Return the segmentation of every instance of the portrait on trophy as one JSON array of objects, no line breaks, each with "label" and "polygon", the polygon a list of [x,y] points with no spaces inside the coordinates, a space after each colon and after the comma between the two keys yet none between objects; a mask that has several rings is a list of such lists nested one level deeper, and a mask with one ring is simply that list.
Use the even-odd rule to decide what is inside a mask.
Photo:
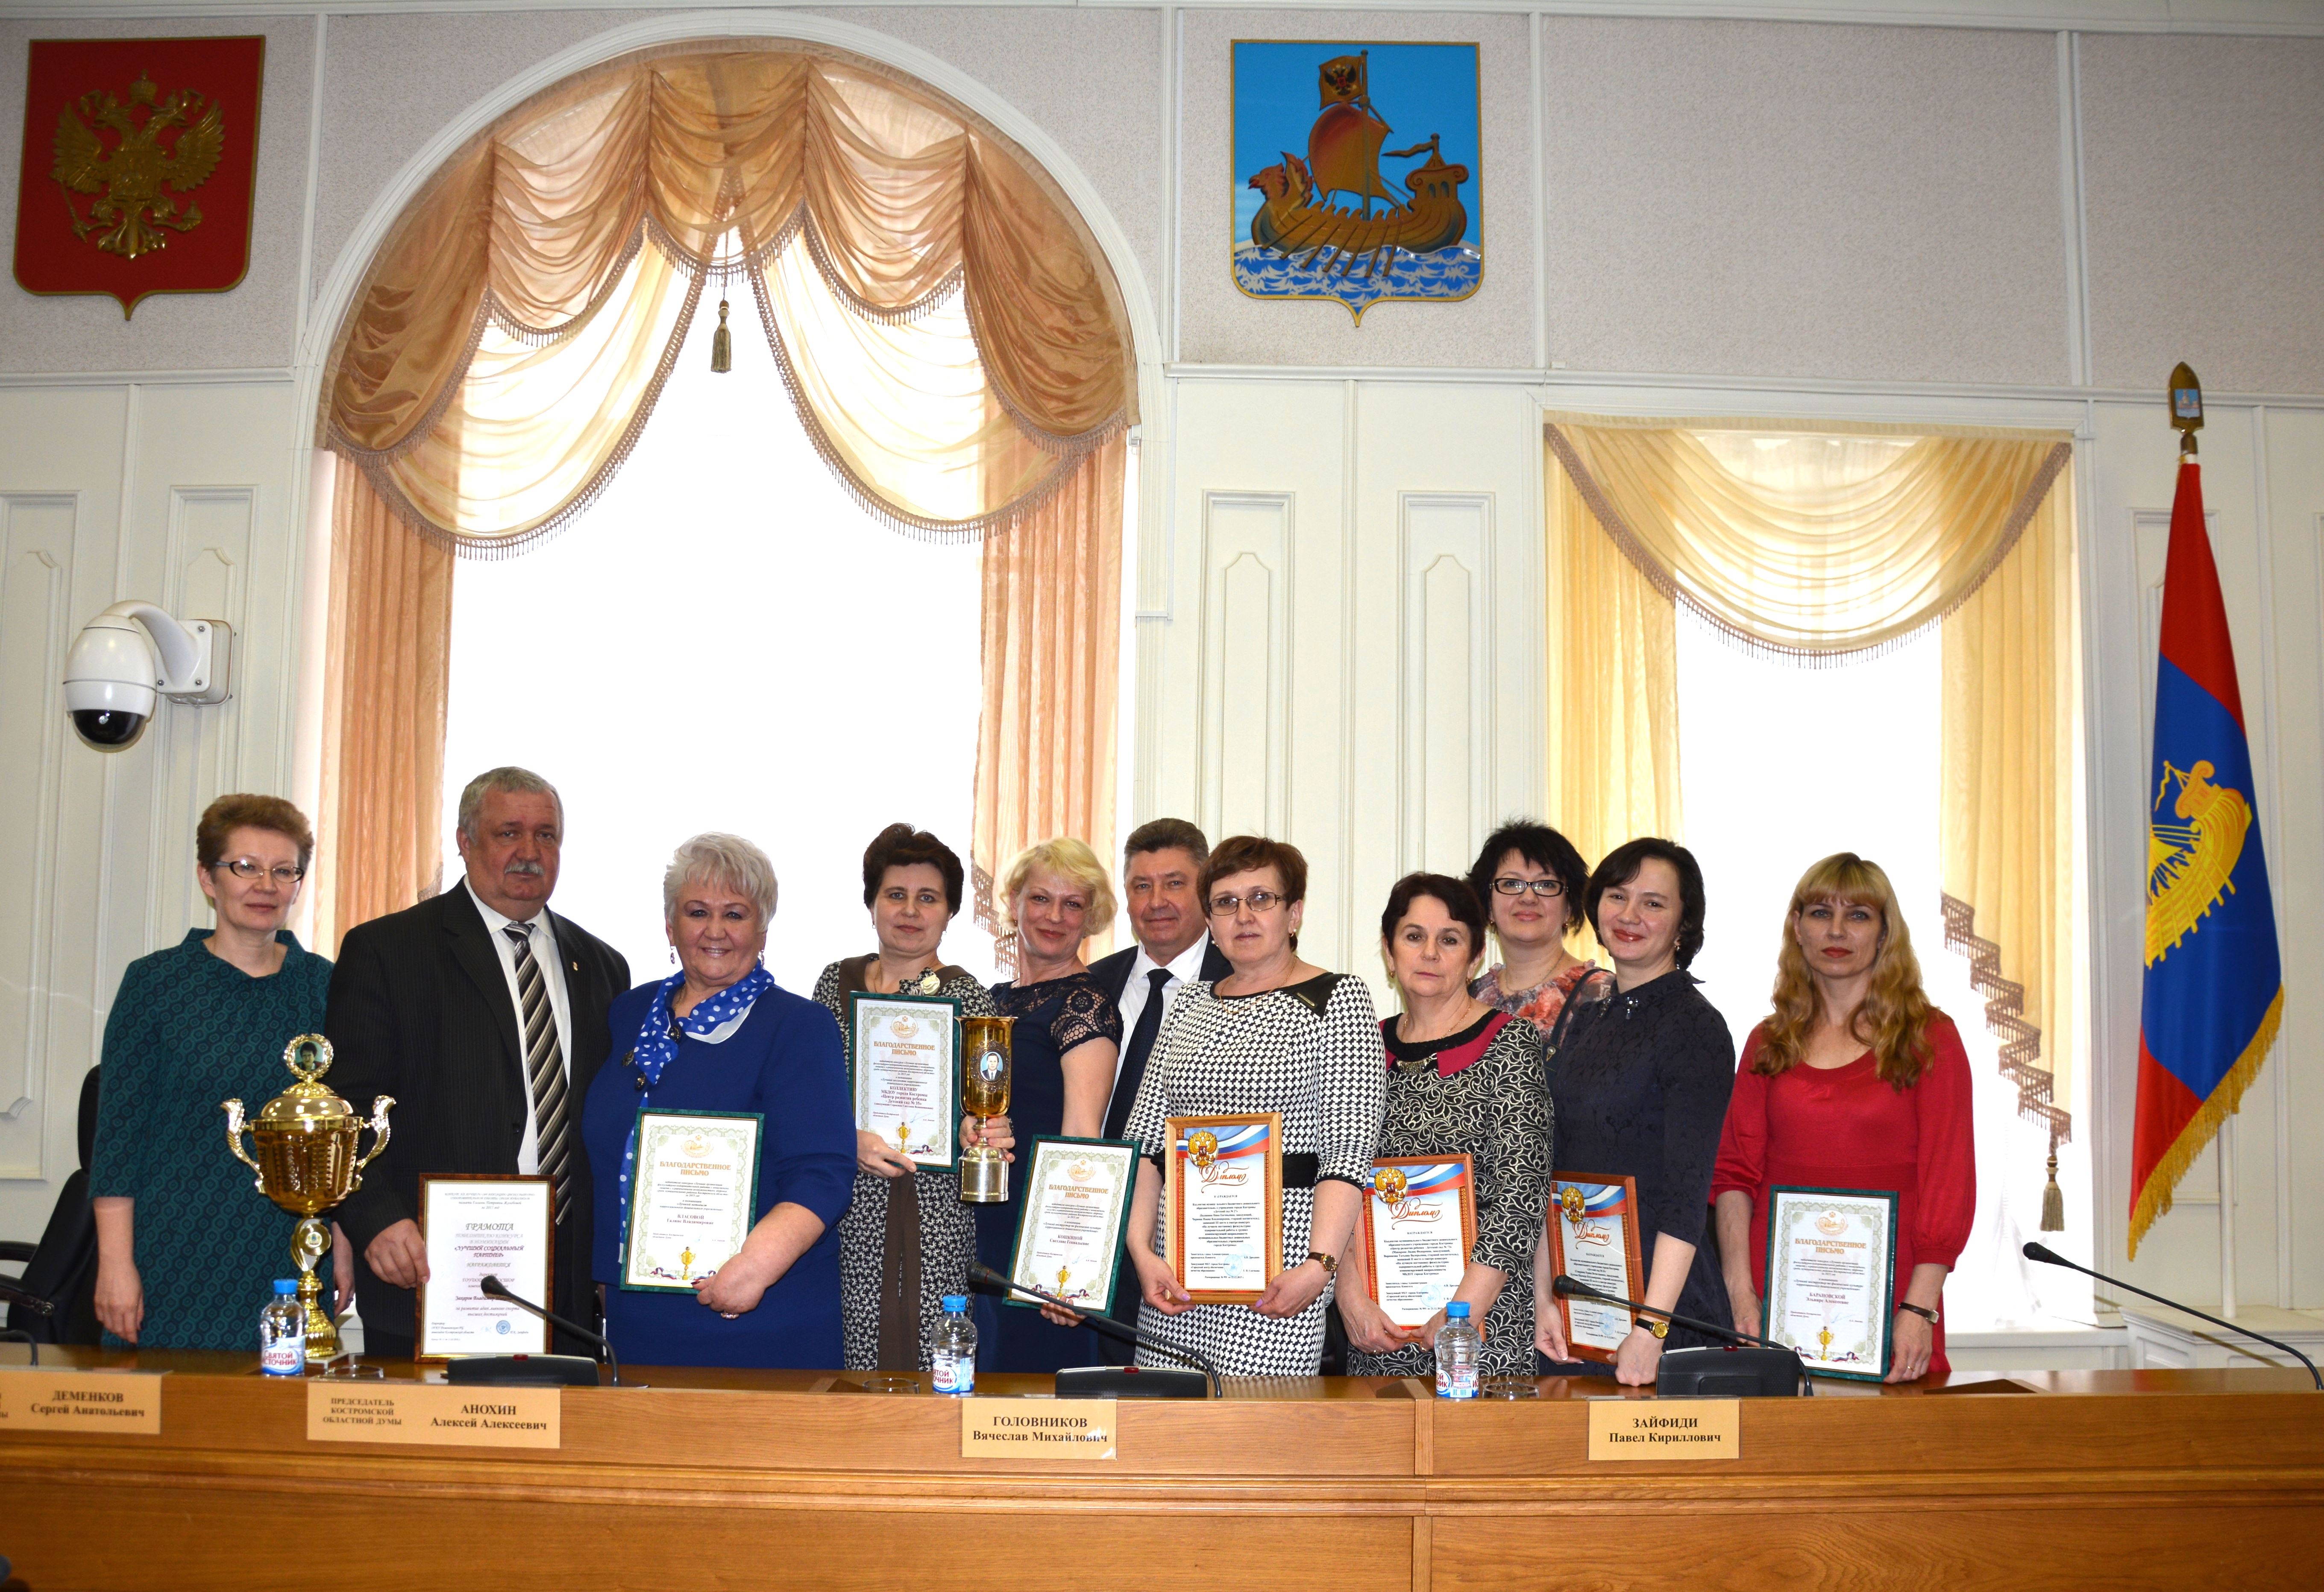
[{"label": "portrait on trophy", "polygon": [[[1013,1075],[1011,1033],[1014,1018],[1004,1017],[973,1017],[962,1019],[961,1100],[964,1113],[978,1118],[981,1136],[986,1121],[1008,1115]],[[962,1201],[973,1203],[1002,1203],[1008,1200],[1007,1163],[1001,1153],[982,1143],[966,1148],[960,1156]]]}]

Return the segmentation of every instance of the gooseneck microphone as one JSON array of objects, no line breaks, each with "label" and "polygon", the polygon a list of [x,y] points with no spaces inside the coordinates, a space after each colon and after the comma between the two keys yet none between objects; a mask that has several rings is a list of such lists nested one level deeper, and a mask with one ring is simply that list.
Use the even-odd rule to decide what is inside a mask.
[{"label": "gooseneck microphone", "polygon": [[2231,1332],[2273,1346],[2295,1357],[2309,1370],[2318,1390],[2324,1391],[2324,1376],[2309,1357],[2292,1346],[2231,1321],[2226,1321],[2071,1261],[2036,1241],[2024,1244],[2021,1254],[2030,1260],[2074,1271],[2220,1327]]},{"label": "gooseneck microphone", "polygon": [[53,1317],[56,1307],[54,1302],[48,1298],[32,1293],[5,1283],[0,1283],[0,1303],[26,1310],[43,1318]]},{"label": "gooseneck microphone", "polygon": [[1552,1279],[1551,1291],[1557,1298],[1583,1298],[1665,1319],[1674,1324],[1728,1340],[1734,1348],[1722,1349],[1703,1348],[1666,1350],[1655,1377],[1657,1389],[1666,1395],[1723,1394],[1814,1396],[1814,1385],[1798,1352],[1765,1336],[1750,1334],[1602,1292],[1562,1273]]},{"label": "gooseneck microphone", "polygon": [[[494,1275],[482,1276],[478,1284],[481,1294],[505,1302],[600,1348],[613,1374],[613,1386],[622,1386],[617,1358],[609,1340],[596,1333],[512,1293]],[[572,1361],[575,1357],[551,1355],[526,1357],[532,1361]],[[596,1383],[593,1366],[586,1385],[593,1385]],[[456,1367],[465,1363],[456,1360],[451,1363]]]},{"label": "gooseneck microphone", "polygon": [[1222,1381],[1214,1365],[1206,1356],[1101,1315],[1083,1311],[1062,1299],[1015,1282],[980,1261],[972,1261],[967,1271],[970,1280],[992,1290],[1020,1294],[1066,1310],[1081,1317],[1083,1323],[1102,1334],[1135,1346],[1147,1348],[1195,1366],[1207,1376],[1211,1397],[1222,1397]]}]

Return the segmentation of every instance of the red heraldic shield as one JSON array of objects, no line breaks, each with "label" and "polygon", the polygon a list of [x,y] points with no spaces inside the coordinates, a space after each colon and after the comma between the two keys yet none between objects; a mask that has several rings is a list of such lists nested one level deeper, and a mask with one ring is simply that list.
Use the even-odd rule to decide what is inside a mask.
[{"label": "red heraldic shield", "polygon": [[253,37],[32,41],[14,257],[15,281],[32,294],[112,294],[128,317],[140,299],[155,292],[217,292],[236,287],[247,271],[265,40]]}]

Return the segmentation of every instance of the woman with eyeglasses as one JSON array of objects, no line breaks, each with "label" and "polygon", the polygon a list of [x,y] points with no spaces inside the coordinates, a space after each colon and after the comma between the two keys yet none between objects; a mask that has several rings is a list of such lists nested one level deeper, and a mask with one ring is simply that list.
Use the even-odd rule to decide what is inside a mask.
[{"label": "woman with eyeglasses", "polygon": [[[191,929],[179,944],[136,960],[126,968],[106,1025],[90,1183],[99,1249],[93,1305],[109,1342],[156,1348],[249,1349],[257,1312],[287,1267],[294,1218],[252,1192],[246,1171],[218,1145],[220,1101],[238,1096],[254,1109],[290,1084],[283,1053],[294,1036],[322,1031],[332,962],[306,951],[285,927],[312,857],[314,839],[306,818],[287,800],[239,793],[213,801],[197,824],[195,882],[216,910],[215,927]],[[334,1230],[332,1251],[342,1299],[352,1284],[350,1246]]]},{"label": "woman with eyeglasses", "polygon": [[[1200,876],[1198,899],[1206,906],[1213,939],[1233,970],[1213,983],[1192,983],[1174,1001],[1156,1041],[1125,1133],[1144,1150],[1125,1239],[1141,1290],[1140,1330],[1205,1354],[1225,1376],[1314,1375],[1320,1367],[1326,1309],[1337,1268],[1352,1238],[1383,1118],[1388,1063],[1369,990],[1360,979],[1323,971],[1297,955],[1307,865],[1296,847],[1262,837],[1237,835],[1213,849]],[[1249,1305],[1194,1305],[1168,1259],[1167,1221],[1161,1209],[1168,1118],[1184,1116],[1280,1112],[1283,1152],[1282,1271],[1266,1280],[1259,1300]],[[1139,1365],[1176,1364],[1141,1348]]]},{"label": "woman with eyeglasses", "polygon": [[1520,820],[1506,824],[1487,839],[1469,873],[1469,886],[1487,909],[1502,959],[1472,982],[1470,994],[1489,1007],[1530,1022],[1546,1041],[1567,1002],[1586,985],[1608,982],[1611,975],[1570,951],[1566,940],[1585,926],[1582,902],[1590,870],[1576,848],[1560,832],[1542,824]]}]

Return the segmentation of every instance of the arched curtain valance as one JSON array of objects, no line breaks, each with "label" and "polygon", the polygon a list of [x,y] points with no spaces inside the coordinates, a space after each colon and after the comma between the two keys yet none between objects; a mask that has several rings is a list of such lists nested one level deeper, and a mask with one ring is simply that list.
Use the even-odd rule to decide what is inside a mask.
[{"label": "arched curtain valance", "polygon": [[625,59],[566,81],[507,114],[447,164],[402,217],[374,262],[343,330],[327,385],[324,443],[362,468],[382,500],[411,525],[469,555],[505,555],[553,532],[595,500],[643,428],[709,282],[742,277],[761,305],[773,359],[820,454],[867,510],[913,535],[968,539],[1015,522],[1061,488],[1075,468],[1135,419],[1134,368],[1118,287],[1072,208],[1007,141],[924,88],[871,63],[807,49],[688,45]]},{"label": "arched curtain valance", "polygon": [[[1734,420],[1632,419],[1553,415],[1547,423],[1553,787],[1569,833],[1592,856],[1635,834],[1681,830],[1675,609],[1683,606],[1741,648],[1812,667],[1877,654],[1942,627],[1941,848],[1946,943],[1966,955],[2024,1116],[2049,1129],[2052,1146],[2069,1136],[2074,988],[2076,644],[2070,492],[2059,486],[2071,453],[2065,433]],[[2043,1226],[2063,1225],[2052,1181]]]},{"label": "arched curtain valance", "polygon": [[323,387],[318,443],[329,450],[335,541],[316,925],[322,950],[344,929],[435,890],[452,558],[521,554],[587,510],[636,444],[698,312],[743,284],[758,302],[771,359],[817,452],[866,511],[906,535],[982,543],[982,706],[971,854],[987,923],[991,877],[1024,844],[1059,833],[1111,847],[1121,495],[1137,391],[1130,323],[1112,271],[1071,203],[1014,143],[927,86],[870,60],[805,45],[706,41],[637,53],[568,78],[504,115],[442,166],[388,235],[343,321]]}]

